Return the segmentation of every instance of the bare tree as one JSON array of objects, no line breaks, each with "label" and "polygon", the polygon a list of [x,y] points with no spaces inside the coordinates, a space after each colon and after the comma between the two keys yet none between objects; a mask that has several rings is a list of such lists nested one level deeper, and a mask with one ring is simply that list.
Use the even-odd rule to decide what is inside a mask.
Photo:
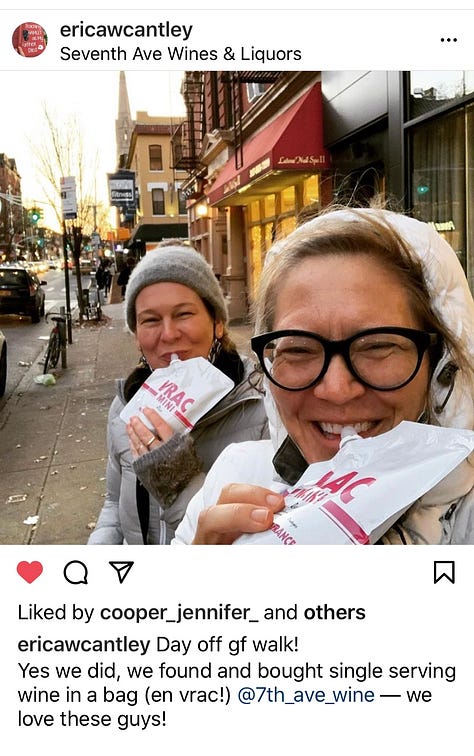
[{"label": "bare tree", "polygon": [[[37,162],[36,169],[43,192],[55,214],[59,225],[67,230],[68,242],[71,250],[76,272],[79,310],[82,321],[84,306],[80,267],[83,238],[95,230],[98,214],[103,217],[105,213],[97,202],[95,194],[98,154],[91,156],[86,153],[81,125],[75,116],[71,116],[67,119],[56,117],[43,103],[43,111],[46,125],[45,136],[39,142],[29,144]],[[67,229],[62,217],[61,189],[60,178],[74,175],[76,182],[77,217]]]},{"label": "bare tree", "polygon": [[43,103],[43,112],[46,126],[45,135],[40,141],[30,145],[37,162],[36,168],[45,196],[53,209],[61,226],[62,219],[60,178],[67,176],[74,176],[76,180],[77,208],[77,223],[86,231],[93,226],[93,208],[95,200],[95,187],[98,159],[97,152],[92,157],[86,153],[81,125],[73,114],[66,120],[62,117],[56,117]]}]

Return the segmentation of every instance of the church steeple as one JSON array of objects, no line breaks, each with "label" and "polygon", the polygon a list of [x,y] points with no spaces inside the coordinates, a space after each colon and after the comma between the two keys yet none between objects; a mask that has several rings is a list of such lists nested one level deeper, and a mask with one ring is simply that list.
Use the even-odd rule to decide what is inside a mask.
[{"label": "church steeple", "polygon": [[124,71],[120,71],[119,86],[118,117],[115,122],[116,126],[117,162],[117,168],[121,168],[125,167],[132,131],[136,123],[132,120],[128,95],[126,80]]}]

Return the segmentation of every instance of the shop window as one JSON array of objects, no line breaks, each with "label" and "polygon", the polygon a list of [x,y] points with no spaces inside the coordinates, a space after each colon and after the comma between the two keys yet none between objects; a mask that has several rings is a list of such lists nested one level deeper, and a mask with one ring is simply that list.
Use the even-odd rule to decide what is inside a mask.
[{"label": "shop window", "polygon": [[295,186],[291,186],[284,189],[281,193],[281,213],[293,212],[295,208]]},{"label": "shop window", "polygon": [[149,145],[149,167],[150,171],[159,171],[163,170],[162,149],[162,145]]},{"label": "shop window", "polygon": [[303,183],[303,206],[312,206],[320,201],[320,179],[319,175],[314,175],[306,179]]},{"label": "shop window", "polygon": [[265,195],[264,202],[264,218],[273,217],[276,212],[275,194]]},{"label": "shop window", "polygon": [[254,226],[249,229],[251,272],[251,281],[253,293],[255,293],[261,275],[262,265],[262,254],[261,231],[261,226]]},{"label": "shop window", "polygon": [[185,215],[187,212],[186,203],[186,199],[184,193],[180,190],[178,190],[178,204],[179,206],[178,211],[180,215]]},{"label": "shop window", "polygon": [[410,71],[410,80],[409,117],[411,119],[424,115],[442,106],[453,104],[474,91],[474,81],[472,72],[464,71]]},{"label": "shop window", "polygon": [[263,254],[263,258],[265,258],[266,254],[273,244],[275,240],[275,223],[266,223],[262,228],[263,248],[262,250]]},{"label": "shop window", "polygon": [[248,207],[249,217],[250,223],[260,220],[261,215],[260,212],[260,202],[258,199],[257,201],[251,202]]},{"label": "shop window", "polygon": [[295,216],[289,216],[291,217],[283,218],[280,222],[279,226],[280,232],[280,237],[283,238],[289,235],[296,227],[296,220]]},{"label": "shop window", "polygon": [[250,82],[246,84],[247,89],[247,93],[248,101],[252,102],[257,99],[264,94],[265,90],[265,85],[261,83],[255,82]]},{"label": "shop window", "polygon": [[411,189],[413,212],[414,217],[433,225],[455,250],[464,269],[466,265],[466,163],[465,140],[465,111],[463,107],[448,115],[441,117],[415,128],[411,131],[411,152],[412,158]]},{"label": "shop window", "polygon": [[153,215],[165,215],[165,211],[164,190],[159,188],[152,190],[152,209]]}]

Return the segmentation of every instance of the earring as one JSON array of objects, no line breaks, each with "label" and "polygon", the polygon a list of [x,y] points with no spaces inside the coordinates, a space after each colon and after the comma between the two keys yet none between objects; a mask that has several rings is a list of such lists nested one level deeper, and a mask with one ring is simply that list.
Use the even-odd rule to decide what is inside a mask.
[{"label": "earring", "polygon": [[208,355],[208,360],[211,364],[215,364],[216,360],[222,349],[222,342],[215,336]]},{"label": "earring", "polygon": [[151,368],[143,352],[140,347],[139,367],[147,368],[151,371]]}]

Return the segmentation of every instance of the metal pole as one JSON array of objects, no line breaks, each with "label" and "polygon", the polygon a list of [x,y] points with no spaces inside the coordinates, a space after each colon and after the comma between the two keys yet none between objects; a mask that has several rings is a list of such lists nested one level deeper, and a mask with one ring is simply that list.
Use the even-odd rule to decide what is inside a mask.
[{"label": "metal pole", "polygon": [[64,321],[58,321],[58,329],[60,336],[61,365],[63,369],[67,368],[67,354],[66,331],[66,323],[68,320],[64,306],[60,306],[60,314],[64,319]]},{"label": "metal pole", "polygon": [[63,221],[63,249],[64,267],[65,279],[66,301],[67,323],[68,343],[72,345],[72,320],[71,316],[70,293],[69,271],[67,249],[67,238],[65,221]]}]

